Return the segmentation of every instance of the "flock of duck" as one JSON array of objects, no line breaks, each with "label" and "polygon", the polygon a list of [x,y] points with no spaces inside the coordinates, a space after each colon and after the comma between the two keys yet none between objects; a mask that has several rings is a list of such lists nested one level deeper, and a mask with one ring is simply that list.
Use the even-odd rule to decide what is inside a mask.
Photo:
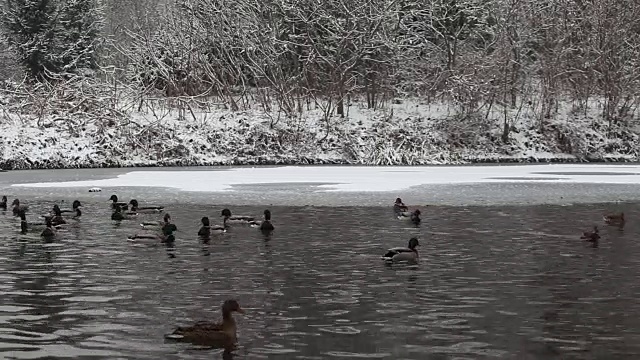
[{"label": "flock of duck", "polygon": [[[177,328],[170,334],[164,336],[168,339],[229,349],[234,347],[236,342],[236,323],[232,316],[234,312],[245,313],[236,300],[231,299],[224,302],[222,306],[222,322],[199,322],[191,326]],[[24,234],[35,229],[41,230],[41,236],[47,240],[54,238],[57,230],[68,223],[63,214],[72,214],[70,219],[78,219],[82,216],[80,200],[73,201],[71,209],[61,209],[58,205],[54,205],[50,214],[44,215],[44,223],[28,223],[26,219],[27,206],[20,203],[19,199],[15,199],[11,205],[14,216],[19,217],[21,221],[20,232]],[[264,210],[264,219],[258,222],[254,217],[233,215],[229,209],[221,210],[222,224],[212,224],[208,217],[201,217],[201,226],[197,233],[200,238],[207,238],[213,234],[221,234],[227,231],[231,224],[244,224],[257,228],[265,234],[274,231],[270,210]],[[161,221],[147,221],[140,224],[145,231],[137,233],[128,237],[130,241],[148,240],[152,242],[169,244],[175,242],[176,225],[172,223],[170,214],[165,212]],[[156,214],[164,212],[164,206],[141,206],[137,200],[133,199],[128,202],[120,202],[115,194],[109,198],[112,210],[111,219],[117,221],[135,219],[138,214]],[[419,258],[417,247],[421,245],[415,236],[408,240],[408,247],[396,247],[389,249],[381,258],[387,262],[397,262],[401,261],[414,262]],[[398,197],[393,206],[394,215],[399,219],[407,220],[418,226],[421,221],[419,209],[411,211]],[[604,215],[605,224],[624,226],[624,213]],[[592,231],[584,232],[580,238],[596,244],[600,238],[598,227],[594,226]],[[8,210],[7,196],[3,196],[0,202],[0,210]]]},{"label": "flock of duck", "polygon": [[[222,313],[222,321],[218,323],[203,321],[190,326],[176,328],[171,334],[165,335],[167,339],[217,347],[234,348],[236,341],[236,323],[232,316],[234,312],[245,313],[236,300],[231,299],[224,302],[221,309]],[[141,206],[136,199],[132,199],[128,202],[121,202],[115,194],[109,198],[112,210],[111,219],[115,221],[132,220],[137,219],[137,214],[154,214],[165,213],[161,221],[146,221],[139,223],[144,230],[128,237],[129,241],[149,241],[153,243],[172,244],[175,240],[176,225],[172,223],[170,214],[164,212],[164,207],[152,205]],[[38,231],[45,241],[50,242],[56,237],[57,231],[67,225],[68,221],[77,220],[82,216],[82,203],[78,200],[73,201],[71,209],[61,209],[58,204],[54,205],[50,213],[42,216],[44,223],[28,223],[26,215],[29,209],[26,205],[20,203],[20,199],[15,199],[11,204],[13,215],[21,219],[20,232],[24,234],[33,231]],[[226,208],[221,211],[222,224],[213,224],[208,217],[201,217],[201,226],[197,233],[200,238],[207,238],[211,235],[224,233],[228,230],[231,224],[243,224],[260,229],[264,234],[268,234],[274,230],[270,210],[263,210],[264,217],[263,221],[257,221],[254,217],[234,215]],[[387,262],[410,261],[417,261],[419,256],[416,248],[420,245],[417,237],[412,237],[409,241],[407,247],[397,247],[389,249],[382,258]],[[411,211],[398,197],[393,206],[394,213],[397,218],[407,220],[416,225],[420,225],[420,210]],[[8,198],[4,195],[0,203],[0,210],[8,210]],[[63,214],[71,214],[71,218],[65,218]]]}]

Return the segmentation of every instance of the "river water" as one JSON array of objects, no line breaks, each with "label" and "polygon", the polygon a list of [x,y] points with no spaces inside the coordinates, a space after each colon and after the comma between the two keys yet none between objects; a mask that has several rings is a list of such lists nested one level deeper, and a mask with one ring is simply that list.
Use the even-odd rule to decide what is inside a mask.
[{"label": "river water", "polygon": [[[83,195],[67,190],[20,190],[21,201],[30,204],[30,222],[66,197],[65,207],[77,196],[83,198],[83,217],[59,233],[55,242],[46,245],[35,233],[19,235],[19,220],[0,210],[0,359],[222,359],[221,351],[164,341],[163,336],[177,325],[220,318],[219,307],[225,299],[236,298],[248,313],[237,316],[239,348],[224,359],[338,359],[361,358],[406,359],[637,359],[640,355],[640,284],[637,280],[640,272],[640,229],[632,219],[624,229],[602,225],[602,213],[623,210],[629,219],[640,211],[637,202],[521,205],[434,205],[422,208],[423,222],[419,228],[394,218],[389,206],[270,206],[276,231],[268,238],[252,228],[238,226],[203,245],[196,236],[201,215],[217,219],[221,209],[229,205],[234,213],[260,215],[266,206],[234,205],[174,191],[144,189],[157,203],[163,200],[179,230],[174,249],[130,243],[125,238],[139,230],[139,221],[160,219],[161,215],[142,215],[134,221],[112,222],[106,199],[110,193]],[[386,265],[379,259],[388,247],[404,246],[412,235],[421,240],[419,265]],[[602,237],[597,247],[579,240],[582,231],[600,224]],[[617,188],[613,192],[618,196],[632,190]],[[124,195],[136,190],[122,189]]]}]

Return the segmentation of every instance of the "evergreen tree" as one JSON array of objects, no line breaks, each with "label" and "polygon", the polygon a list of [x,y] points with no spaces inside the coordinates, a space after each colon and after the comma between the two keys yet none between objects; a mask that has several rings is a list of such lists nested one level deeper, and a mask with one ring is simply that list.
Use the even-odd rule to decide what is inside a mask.
[{"label": "evergreen tree", "polygon": [[99,36],[103,25],[103,16],[102,9],[96,0],[67,0],[60,6],[58,20],[58,34],[59,60],[61,64],[61,69],[65,71],[73,71],[79,69],[95,69],[97,61],[97,50],[100,40]]},{"label": "evergreen tree", "polygon": [[44,75],[45,69],[52,71],[58,71],[57,62],[54,55],[55,37],[54,19],[56,9],[51,0],[6,0],[2,21],[7,33],[8,42],[15,50],[19,61],[26,69],[29,74],[36,78],[40,78]]}]

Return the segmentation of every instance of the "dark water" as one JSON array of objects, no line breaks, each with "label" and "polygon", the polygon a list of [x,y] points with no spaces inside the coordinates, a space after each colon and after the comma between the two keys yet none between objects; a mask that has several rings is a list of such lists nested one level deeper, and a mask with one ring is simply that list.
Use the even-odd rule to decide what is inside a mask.
[{"label": "dark water", "polygon": [[[640,209],[638,205],[525,206],[517,207],[428,207],[423,210],[424,223],[419,229],[394,219],[388,207],[271,207],[276,231],[268,241],[255,229],[238,227],[203,246],[195,237],[200,216],[217,217],[222,206],[182,205],[167,208],[180,230],[172,259],[165,248],[130,244],[125,237],[139,229],[138,220],[115,225],[110,221],[107,203],[86,203],[82,220],[59,235],[54,244],[44,244],[37,234],[18,235],[19,220],[0,210],[0,359],[221,359],[220,351],[164,341],[163,336],[176,325],[219,318],[219,305],[227,298],[237,298],[248,314],[239,317],[239,348],[233,355],[233,359],[323,359],[372,358],[401,359],[634,359],[640,357],[640,257],[639,228],[631,219],[624,230],[603,226],[600,244],[596,249],[579,240],[580,232],[601,221],[604,210],[624,210],[630,220]],[[385,266],[379,258],[387,247],[402,246],[415,234],[422,240],[420,264]],[[262,207],[233,207],[235,213],[261,215]],[[53,204],[27,199],[36,213],[42,213]],[[145,220],[161,217],[146,214]]]}]

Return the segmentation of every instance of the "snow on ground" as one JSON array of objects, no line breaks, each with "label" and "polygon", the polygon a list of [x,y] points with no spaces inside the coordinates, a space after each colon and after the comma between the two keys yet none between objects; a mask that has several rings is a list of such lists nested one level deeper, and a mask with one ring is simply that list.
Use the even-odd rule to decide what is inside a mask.
[{"label": "snow on ground", "polygon": [[196,192],[218,192],[233,191],[235,185],[280,184],[316,184],[321,190],[344,192],[383,192],[404,190],[414,186],[432,184],[465,184],[535,182],[558,183],[627,184],[640,184],[640,165],[582,165],[560,164],[543,166],[531,165],[496,166],[400,166],[396,167],[350,166],[293,166],[271,167],[247,167],[205,171],[132,171],[114,178],[97,180],[14,184],[11,186],[37,188],[60,187],[106,187],[163,187]]},{"label": "snow on ground", "polygon": [[[211,103],[187,103],[172,99],[113,99],[107,90],[96,86],[87,88],[97,93],[93,98],[81,98],[70,89],[51,93],[52,99],[40,99],[44,105],[32,101],[33,97],[19,98],[20,88],[13,88],[0,95],[0,168],[15,169],[87,168],[137,166],[253,165],[260,164],[288,165],[299,164],[407,165],[456,164],[475,162],[570,162],[593,161],[639,161],[640,141],[634,129],[624,124],[609,124],[601,120],[599,104],[594,102],[587,111],[577,112],[570,103],[562,103],[554,117],[540,124],[540,115],[535,107],[507,109],[495,107],[476,116],[462,117],[451,104],[434,102],[426,103],[418,99],[400,99],[377,110],[367,109],[365,103],[354,98],[349,104],[345,118],[334,116],[325,120],[322,109],[312,104],[297,116],[288,117],[276,112],[267,112],[257,105],[235,112]],[[508,142],[503,144],[502,135],[504,118],[508,119],[510,131]]]}]

